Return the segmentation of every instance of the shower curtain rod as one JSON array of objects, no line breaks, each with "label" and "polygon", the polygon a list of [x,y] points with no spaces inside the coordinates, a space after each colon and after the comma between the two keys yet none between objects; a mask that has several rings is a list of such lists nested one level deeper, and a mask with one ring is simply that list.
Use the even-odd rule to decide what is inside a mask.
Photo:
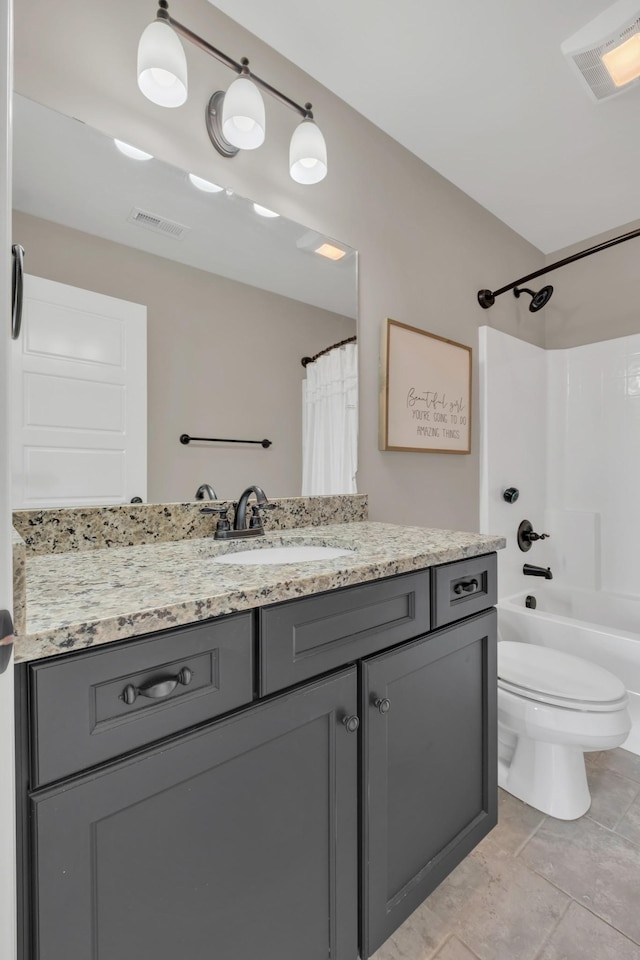
[{"label": "shower curtain rod", "polygon": [[325,355],[335,349],[354,342],[357,342],[357,336],[353,336],[327,347],[312,357],[308,357],[308,356],[301,358],[301,363],[305,369],[308,364],[316,361],[320,357]]},{"label": "shower curtain rod", "polygon": [[495,291],[485,289],[478,291],[477,300],[484,309],[490,308],[495,302],[496,297],[529,281],[585,257],[636,237],[640,236],[640,228],[634,230],[598,244],[554,263],[515,281]]}]

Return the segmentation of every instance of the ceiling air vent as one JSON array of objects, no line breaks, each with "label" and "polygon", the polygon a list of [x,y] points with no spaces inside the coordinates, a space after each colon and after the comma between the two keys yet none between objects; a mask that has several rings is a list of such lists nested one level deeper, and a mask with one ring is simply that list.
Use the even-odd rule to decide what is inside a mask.
[{"label": "ceiling air vent", "polygon": [[561,49],[571,67],[585,85],[594,101],[599,102],[624,92],[640,84],[640,75],[621,85],[616,85],[602,58],[637,35],[640,46],[640,0],[619,0],[572,36],[562,43]]},{"label": "ceiling air vent", "polygon": [[127,219],[131,222],[142,226],[157,233],[160,233],[178,240],[184,239],[190,228],[182,224],[167,219],[147,211],[142,210],[138,208],[133,208]]}]

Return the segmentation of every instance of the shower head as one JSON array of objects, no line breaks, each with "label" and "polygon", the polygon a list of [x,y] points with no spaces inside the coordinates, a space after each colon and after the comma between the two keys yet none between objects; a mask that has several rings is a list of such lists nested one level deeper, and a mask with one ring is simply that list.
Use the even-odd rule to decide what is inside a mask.
[{"label": "shower head", "polygon": [[530,312],[536,312],[546,305],[553,293],[553,286],[546,285],[537,293],[527,288],[514,288],[514,297],[519,298],[522,293],[528,293],[532,298],[529,308]]}]

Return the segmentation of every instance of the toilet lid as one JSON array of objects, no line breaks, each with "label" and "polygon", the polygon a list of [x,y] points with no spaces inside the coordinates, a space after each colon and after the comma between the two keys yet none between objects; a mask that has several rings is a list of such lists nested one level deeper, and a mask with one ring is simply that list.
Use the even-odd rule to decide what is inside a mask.
[{"label": "toilet lid", "polygon": [[598,709],[597,705],[609,704],[626,699],[626,689],[619,679],[604,668],[583,659],[549,648],[522,642],[502,641],[498,643],[498,677],[516,692],[549,702],[565,703],[570,706],[580,703],[587,705],[592,704]]}]

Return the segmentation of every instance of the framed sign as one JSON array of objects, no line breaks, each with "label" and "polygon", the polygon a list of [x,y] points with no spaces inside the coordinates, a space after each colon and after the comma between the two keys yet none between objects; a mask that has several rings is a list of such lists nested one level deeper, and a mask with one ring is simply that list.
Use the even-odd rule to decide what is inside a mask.
[{"label": "framed sign", "polygon": [[383,334],[381,361],[380,420],[379,449],[384,450],[469,454],[471,447],[471,367],[472,351],[470,347],[387,318]]}]

